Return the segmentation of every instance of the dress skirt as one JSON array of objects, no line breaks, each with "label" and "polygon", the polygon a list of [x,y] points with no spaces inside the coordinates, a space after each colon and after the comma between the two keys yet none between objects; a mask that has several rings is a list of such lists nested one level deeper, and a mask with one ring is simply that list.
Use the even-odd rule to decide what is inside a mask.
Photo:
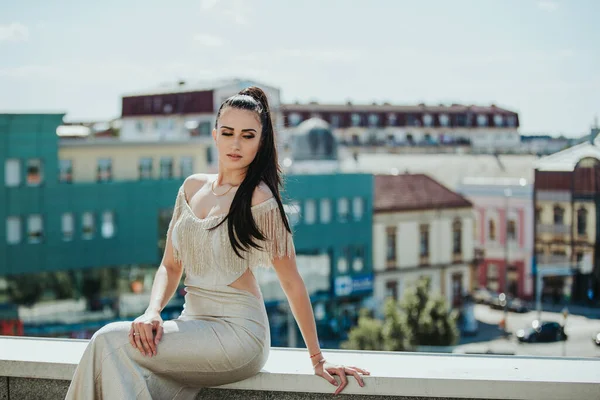
[{"label": "dress skirt", "polygon": [[268,320],[263,300],[246,291],[223,285],[209,287],[187,286],[183,312],[178,319],[163,321],[164,334],[157,346],[157,354],[151,357],[145,356],[130,344],[128,335],[132,321],[110,323],[96,332],[91,339],[74,374],[65,399],[87,400],[96,399],[145,399],[149,400],[176,399],[195,399],[200,388],[220,385],[240,381],[255,375],[261,370],[268,358],[270,343]]}]

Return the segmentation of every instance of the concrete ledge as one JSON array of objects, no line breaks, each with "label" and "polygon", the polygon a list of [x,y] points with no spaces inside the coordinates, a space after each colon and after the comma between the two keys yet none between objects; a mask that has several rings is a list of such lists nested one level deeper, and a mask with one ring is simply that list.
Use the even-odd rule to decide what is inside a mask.
[{"label": "concrete ledge", "polygon": [[[355,364],[370,370],[373,374],[365,379],[366,386],[361,389],[353,380],[344,391],[351,398],[387,397],[441,399],[581,399],[600,400],[600,359],[550,358],[511,356],[493,356],[394,352],[381,352],[325,350],[326,357],[331,361],[350,365]],[[0,400],[25,399],[31,398],[62,399],[77,364],[87,344],[87,340],[56,339],[0,336]],[[223,390],[228,390],[227,396],[231,398],[262,399],[280,398],[285,399],[316,399],[333,392],[332,385],[313,375],[305,350],[295,349],[273,348],[269,360],[261,373],[249,380],[202,391],[201,399],[223,398]]]}]

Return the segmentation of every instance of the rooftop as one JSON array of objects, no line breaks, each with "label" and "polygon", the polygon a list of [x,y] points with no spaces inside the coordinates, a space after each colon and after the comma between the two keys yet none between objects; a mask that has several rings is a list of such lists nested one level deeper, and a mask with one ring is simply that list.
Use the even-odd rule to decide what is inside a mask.
[{"label": "rooftop", "polygon": [[[597,399],[600,385],[600,359],[534,357],[359,351],[323,350],[329,361],[341,364],[355,364],[371,371],[371,375],[364,378],[366,386],[362,388],[352,379],[343,393],[350,399],[386,398],[400,396],[436,399],[538,399],[553,400],[576,399],[580,400]],[[84,340],[0,336],[0,399],[43,398],[49,400],[64,398],[71,378],[88,342]],[[334,389],[330,383],[313,375],[305,349],[272,348],[268,363],[258,375],[246,380],[214,389],[203,390],[198,398],[207,399],[219,399],[226,395],[230,398],[255,399],[282,397],[288,399],[315,399],[330,395]]]},{"label": "rooftop", "polygon": [[459,194],[449,189],[427,175],[421,174],[404,174],[400,175],[375,175],[374,212],[401,211],[429,209],[471,207],[472,203]]},{"label": "rooftop", "polygon": [[301,104],[297,103],[288,103],[282,106],[283,111],[346,111],[354,109],[359,109],[364,111],[391,112],[409,112],[420,113],[424,112],[441,113],[464,113],[468,111],[475,113],[501,114],[508,115],[515,115],[518,113],[492,105],[488,106],[466,105],[455,104],[447,105],[427,105],[423,104],[415,105],[394,105],[389,103],[373,104],[357,104],[351,103],[329,104],[314,102]]}]

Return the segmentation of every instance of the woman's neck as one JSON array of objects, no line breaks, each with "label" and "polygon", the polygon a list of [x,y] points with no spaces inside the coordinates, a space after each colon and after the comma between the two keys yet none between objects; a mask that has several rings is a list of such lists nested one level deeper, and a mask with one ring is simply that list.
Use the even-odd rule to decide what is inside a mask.
[{"label": "woman's neck", "polygon": [[216,180],[215,184],[218,186],[224,185],[239,186],[243,181],[246,175],[246,171],[231,171],[225,170],[220,168],[218,171]]}]

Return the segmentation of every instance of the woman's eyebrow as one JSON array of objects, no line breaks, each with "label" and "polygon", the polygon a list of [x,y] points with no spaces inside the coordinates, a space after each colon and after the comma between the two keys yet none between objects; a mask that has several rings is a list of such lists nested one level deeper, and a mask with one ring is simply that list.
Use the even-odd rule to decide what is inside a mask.
[{"label": "woman's eyebrow", "polygon": [[[255,129],[251,128],[246,128],[248,129],[242,129],[242,132],[252,132],[256,133],[257,131]],[[226,126],[221,126],[221,128],[227,129],[234,130],[234,128]]]}]

